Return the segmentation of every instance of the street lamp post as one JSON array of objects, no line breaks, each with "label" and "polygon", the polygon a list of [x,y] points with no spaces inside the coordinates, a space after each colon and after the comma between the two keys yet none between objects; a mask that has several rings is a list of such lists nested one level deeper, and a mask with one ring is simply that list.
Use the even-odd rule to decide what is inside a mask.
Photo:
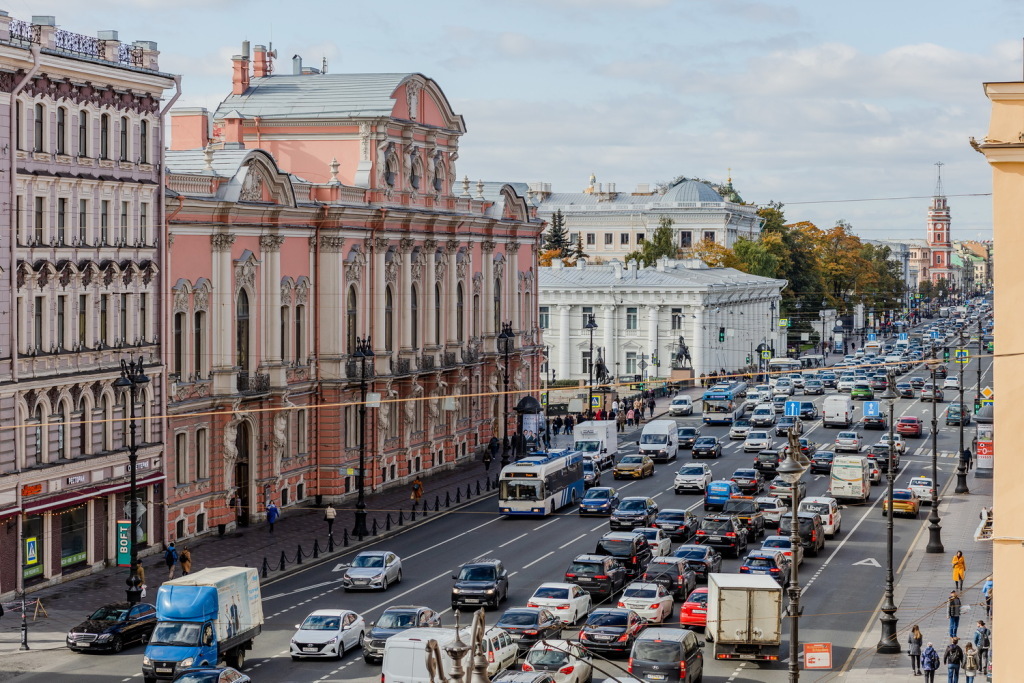
[{"label": "street lamp post", "polygon": [[588,320],[584,326],[589,332],[589,343],[590,353],[589,357],[588,402],[584,414],[589,418],[592,408],[593,400],[594,370],[595,361],[594,354],[594,339],[593,341],[594,330],[598,327],[595,318],[594,314],[589,314]]},{"label": "street lamp post", "polygon": [[357,338],[355,351],[352,355],[360,360],[360,436],[359,469],[357,480],[357,497],[353,535],[361,540],[368,535],[365,495],[365,460],[366,438],[367,382],[366,363],[367,359],[372,359],[375,355],[372,348],[371,340],[369,336],[363,338]]},{"label": "street lamp post", "polygon": [[[967,462],[964,458],[964,421],[965,417],[964,394],[964,364],[959,357],[957,358],[959,369],[958,393],[959,395],[959,409],[958,416],[959,438],[958,463],[956,471],[957,481],[954,492],[958,494],[962,494],[969,493],[969,488],[967,482]],[[962,336],[959,344],[961,349],[967,347]]]},{"label": "street lamp post", "polygon": [[510,444],[508,430],[509,402],[510,365],[510,354],[514,336],[512,329],[512,321],[503,322],[501,332],[498,336],[499,350],[503,355],[504,365],[504,371],[503,382],[504,386],[503,435],[503,445],[501,463],[503,467],[509,464],[510,460],[509,454]]},{"label": "street lamp post", "polygon": [[892,374],[885,392],[880,398],[886,402],[889,414],[889,443],[887,477],[887,562],[884,595],[880,618],[882,630],[881,638],[876,646],[877,653],[893,654],[901,652],[901,647],[897,639],[897,631],[896,627],[898,620],[896,616],[897,607],[894,601],[894,576],[893,572],[894,516],[893,497],[895,476],[894,408],[897,397],[892,387]]},{"label": "street lamp post", "polygon": [[823,299],[821,304],[821,308],[819,312],[821,318],[822,330],[820,344],[822,351],[823,356],[825,352],[825,336],[826,334],[825,307],[827,304],[827,300]]},{"label": "street lamp post", "polygon": [[119,394],[128,395],[129,459],[130,487],[129,492],[130,524],[130,566],[126,592],[127,601],[132,605],[141,601],[141,582],[138,576],[139,563],[138,558],[137,528],[137,470],[138,450],[137,443],[135,407],[141,388],[150,382],[143,370],[143,361],[141,357],[136,361],[121,359],[121,376],[112,384]]},{"label": "street lamp post", "polygon": [[790,429],[790,447],[786,459],[778,468],[777,475],[791,486],[791,514],[790,539],[794,560],[792,564],[790,578],[787,588],[788,601],[787,614],[790,619],[789,658],[788,666],[790,683],[797,683],[799,679],[799,618],[801,614],[799,575],[796,549],[801,543],[797,510],[799,502],[798,494],[800,481],[807,468],[795,460],[795,454],[801,451],[792,444],[796,442],[795,433]]},{"label": "street lamp post", "polygon": [[545,390],[545,403],[544,408],[545,420],[546,422],[549,416],[550,396],[550,388],[552,383],[557,376],[557,373],[551,367],[549,347],[545,345],[545,361],[547,377],[547,382]]},{"label": "street lamp post", "polygon": [[938,363],[933,361],[930,368],[933,393],[932,402],[932,487],[931,494],[932,500],[929,518],[929,540],[925,551],[930,554],[945,553],[941,538],[940,518],[938,513],[939,499],[938,495],[937,438],[938,423],[935,392],[939,390],[936,383],[936,370]]}]

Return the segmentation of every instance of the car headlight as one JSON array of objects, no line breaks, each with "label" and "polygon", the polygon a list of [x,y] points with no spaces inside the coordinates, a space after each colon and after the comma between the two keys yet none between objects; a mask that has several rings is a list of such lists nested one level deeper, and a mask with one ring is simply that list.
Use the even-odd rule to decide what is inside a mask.
[{"label": "car headlight", "polygon": [[460,593],[460,589],[456,588],[452,588],[452,594],[455,595],[459,594]]},{"label": "car headlight", "polygon": [[338,638],[337,636],[336,636],[328,640],[326,644],[333,644],[337,642]]},{"label": "car headlight", "polygon": [[105,642],[111,640],[113,634],[109,634],[105,633],[100,635],[96,638],[97,642]]},{"label": "car headlight", "polygon": [[384,576],[383,574],[380,574],[375,576],[370,580],[373,582],[380,582],[383,580]]},{"label": "car headlight", "polygon": [[495,590],[493,589],[487,589],[485,592],[485,594],[490,595],[495,593]]},{"label": "car headlight", "polygon": [[144,655],[142,662],[144,666],[150,666],[152,663],[151,659],[147,656]]},{"label": "car headlight", "polygon": [[191,667],[194,662],[194,657],[188,657],[178,663],[179,668],[186,668]]}]

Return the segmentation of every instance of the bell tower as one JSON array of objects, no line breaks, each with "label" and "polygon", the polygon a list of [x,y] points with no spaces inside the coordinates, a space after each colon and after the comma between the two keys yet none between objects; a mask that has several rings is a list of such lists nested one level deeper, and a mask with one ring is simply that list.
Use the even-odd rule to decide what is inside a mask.
[{"label": "bell tower", "polygon": [[950,233],[951,223],[950,211],[943,190],[941,174],[942,162],[937,162],[937,179],[936,188],[928,211],[927,224],[927,239],[930,255],[929,271],[931,282],[936,283],[941,279],[945,279],[952,284],[952,271],[951,266],[952,246]]}]

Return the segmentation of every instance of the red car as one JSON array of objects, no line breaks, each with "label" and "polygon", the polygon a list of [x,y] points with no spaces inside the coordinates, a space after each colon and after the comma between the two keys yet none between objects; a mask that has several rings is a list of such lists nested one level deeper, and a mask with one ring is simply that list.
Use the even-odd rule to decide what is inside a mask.
[{"label": "red car", "polygon": [[708,589],[706,586],[692,591],[680,608],[680,626],[687,628],[705,628],[707,620],[707,611]]},{"label": "red car", "polygon": [[906,436],[921,437],[923,433],[922,421],[916,417],[900,417],[896,424],[896,433]]}]

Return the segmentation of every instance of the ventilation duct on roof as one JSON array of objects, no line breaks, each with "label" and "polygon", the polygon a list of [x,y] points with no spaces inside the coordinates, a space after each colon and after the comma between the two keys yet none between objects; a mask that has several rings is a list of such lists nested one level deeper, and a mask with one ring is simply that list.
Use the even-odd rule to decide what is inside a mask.
[{"label": "ventilation duct on roof", "polygon": [[292,60],[293,64],[293,75],[302,75],[302,59],[300,55],[294,55]]}]

